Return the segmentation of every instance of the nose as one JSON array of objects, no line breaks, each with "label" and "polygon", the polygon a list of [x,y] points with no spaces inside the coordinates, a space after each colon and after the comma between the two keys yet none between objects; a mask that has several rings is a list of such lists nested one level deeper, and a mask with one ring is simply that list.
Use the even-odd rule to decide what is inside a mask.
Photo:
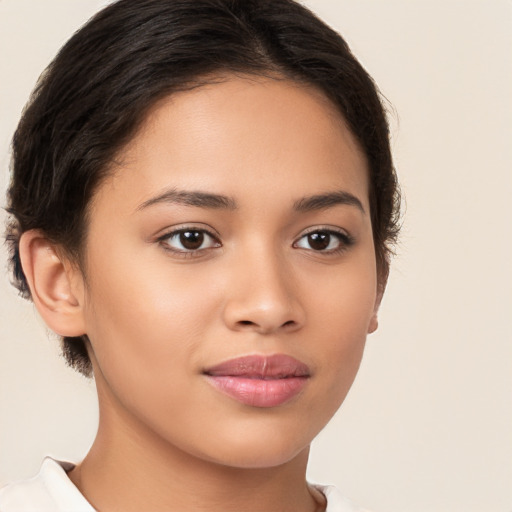
[{"label": "nose", "polygon": [[261,251],[251,256],[241,257],[239,262],[231,266],[229,288],[223,313],[225,323],[230,329],[238,331],[252,331],[261,334],[271,334],[281,332],[293,332],[301,328],[305,321],[305,312],[300,299],[297,287],[297,282],[289,265],[275,254]]}]

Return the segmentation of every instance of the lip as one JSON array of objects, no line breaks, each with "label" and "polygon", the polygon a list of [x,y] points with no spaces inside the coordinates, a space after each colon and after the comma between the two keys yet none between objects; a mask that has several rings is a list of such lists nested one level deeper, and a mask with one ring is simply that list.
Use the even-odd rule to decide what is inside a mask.
[{"label": "lip", "polygon": [[228,360],[202,371],[210,384],[223,393],[246,405],[257,407],[274,407],[285,404],[301,392],[310,377],[310,371],[307,365],[290,356],[281,354],[267,356],[263,355],[252,355]]}]

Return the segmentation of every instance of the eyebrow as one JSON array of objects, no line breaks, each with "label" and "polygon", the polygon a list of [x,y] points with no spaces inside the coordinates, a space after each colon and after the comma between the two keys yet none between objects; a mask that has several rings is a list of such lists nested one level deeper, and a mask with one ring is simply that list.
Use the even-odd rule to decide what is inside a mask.
[{"label": "eyebrow", "polygon": [[141,210],[154,205],[164,203],[171,203],[210,209],[223,209],[234,210],[238,208],[236,201],[232,198],[224,195],[208,193],[197,191],[186,191],[175,189],[170,189],[154,197],[149,199],[138,206],[137,210]]},{"label": "eyebrow", "polygon": [[[234,210],[238,209],[238,205],[235,199],[231,197],[219,194],[208,193],[199,191],[190,191],[180,190],[173,188],[147,200],[137,207],[137,212],[154,205],[164,203],[179,204],[196,207],[210,209],[221,209]],[[300,213],[306,213],[312,211],[326,209],[339,205],[343,205],[354,206],[364,214],[366,213],[361,202],[357,197],[350,193],[345,191],[335,191],[304,197],[294,202],[293,209]]]},{"label": "eyebrow", "polygon": [[361,202],[357,197],[350,193],[345,191],[335,191],[301,198],[294,203],[294,209],[299,212],[303,213],[330,208],[339,205],[344,205],[353,206],[360,210],[364,214],[366,214],[365,210]]}]

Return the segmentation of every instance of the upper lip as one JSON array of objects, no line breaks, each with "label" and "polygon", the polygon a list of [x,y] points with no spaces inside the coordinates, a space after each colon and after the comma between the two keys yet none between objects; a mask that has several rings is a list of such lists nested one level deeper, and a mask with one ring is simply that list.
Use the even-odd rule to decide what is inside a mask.
[{"label": "upper lip", "polygon": [[206,369],[203,373],[210,376],[230,376],[261,379],[278,379],[296,377],[310,377],[310,372],[308,366],[300,361],[290,356],[283,354],[277,354],[273,355],[252,355],[231,359]]}]

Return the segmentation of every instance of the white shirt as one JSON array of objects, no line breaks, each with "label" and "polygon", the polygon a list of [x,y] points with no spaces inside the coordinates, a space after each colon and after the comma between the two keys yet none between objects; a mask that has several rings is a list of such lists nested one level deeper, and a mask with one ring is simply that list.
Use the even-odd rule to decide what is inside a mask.
[{"label": "white shirt", "polygon": [[[43,462],[39,473],[34,478],[13,483],[0,489],[0,512],[95,512],[95,510],[88,502],[67,476],[66,472],[72,469],[74,465],[68,462],[60,462],[48,457]],[[327,500],[326,512],[369,512],[357,507],[343,496],[334,486],[325,486],[315,485],[325,496]]]}]

